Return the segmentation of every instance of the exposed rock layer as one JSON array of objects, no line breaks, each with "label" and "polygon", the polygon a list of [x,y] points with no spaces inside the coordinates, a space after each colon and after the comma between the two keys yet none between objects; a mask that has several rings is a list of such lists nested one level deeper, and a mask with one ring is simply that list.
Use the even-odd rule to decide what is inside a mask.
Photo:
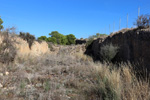
[{"label": "exposed rock layer", "polygon": [[132,29],[128,29],[130,30],[122,31],[121,31],[115,34],[111,35],[108,37],[102,42],[101,43],[100,39],[94,40],[92,43],[87,49],[85,53],[92,56],[94,60],[101,60],[102,62],[102,56],[100,54],[101,47],[106,44],[112,43],[113,45],[117,45],[119,48],[119,50],[117,54],[113,60],[111,61],[116,62],[125,62],[130,61],[131,63],[135,63],[141,66],[146,67],[150,72],[150,32],[149,30],[145,31],[146,30]]}]

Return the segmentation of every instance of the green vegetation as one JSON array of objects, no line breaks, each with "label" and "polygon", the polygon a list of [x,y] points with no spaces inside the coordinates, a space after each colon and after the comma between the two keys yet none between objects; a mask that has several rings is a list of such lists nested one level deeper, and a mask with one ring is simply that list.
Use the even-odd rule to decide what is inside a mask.
[{"label": "green vegetation", "polygon": [[103,46],[102,45],[100,52],[101,55],[104,61],[109,61],[109,62],[115,57],[118,52],[119,47],[117,46],[112,45],[114,44],[108,44]]},{"label": "green vegetation", "polygon": [[45,82],[44,82],[43,86],[44,84],[44,89],[46,92],[50,90],[51,86],[50,87],[50,82],[48,80]]},{"label": "green vegetation", "polygon": [[92,43],[94,39],[99,38],[104,38],[108,36],[109,35],[105,34],[96,33],[96,35],[93,35],[89,37],[87,42],[86,43],[86,48]]},{"label": "green vegetation", "polygon": [[42,36],[38,38],[38,40],[42,40],[47,41],[47,37],[46,36]]},{"label": "green vegetation", "polygon": [[75,40],[77,38],[72,34],[66,35],[66,36],[62,34],[57,31],[51,31],[53,32],[49,33],[50,37],[42,36],[37,39],[39,40],[43,40],[47,42],[51,42],[55,44],[64,45],[68,45],[75,44]]},{"label": "green vegetation", "polygon": [[20,32],[19,37],[20,37],[28,42],[30,50],[31,48],[31,47],[35,39],[35,37],[29,33],[27,32],[28,33]]},{"label": "green vegetation", "polygon": [[3,30],[3,24],[2,26],[3,22],[3,21],[0,17],[0,32],[2,28]]},{"label": "green vegetation", "polygon": [[[3,29],[4,28],[2,24],[3,24],[3,20],[0,18],[0,31],[1,31],[1,29]],[[1,17],[1,16],[0,16]]]},{"label": "green vegetation", "polygon": [[67,42],[68,40],[67,45],[75,44],[75,41],[76,37],[72,34],[70,34],[66,36],[67,38]]}]

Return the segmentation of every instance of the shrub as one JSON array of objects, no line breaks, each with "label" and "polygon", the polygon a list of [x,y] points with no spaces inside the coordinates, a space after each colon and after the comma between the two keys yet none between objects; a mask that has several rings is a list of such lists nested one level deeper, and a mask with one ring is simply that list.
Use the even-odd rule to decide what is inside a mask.
[{"label": "shrub", "polygon": [[150,15],[143,15],[139,16],[135,23],[135,25],[139,28],[146,28],[150,26]]},{"label": "shrub", "polygon": [[14,61],[16,54],[16,49],[13,44],[15,41],[13,41],[13,39],[10,35],[8,31],[9,30],[1,32],[0,31],[0,35],[1,35],[3,39],[1,44],[0,45],[0,62],[7,64],[9,64],[9,63]]},{"label": "shrub", "polygon": [[119,47],[118,46],[114,46],[114,45],[110,43],[110,44],[105,45],[100,48],[100,54],[102,57],[104,61],[109,61],[109,62],[115,57],[118,52]]},{"label": "shrub", "polygon": [[100,38],[104,38],[108,36],[109,35],[105,34],[96,33],[96,35],[93,35],[89,37],[87,42],[86,43],[86,48],[92,43],[94,39]]},{"label": "shrub", "polygon": [[29,46],[30,50],[31,48],[31,47],[35,39],[35,37],[29,33],[20,32],[19,37],[20,37],[28,42]]},{"label": "shrub", "polygon": [[86,43],[86,47],[85,45],[86,49],[93,41],[95,39],[91,36],[92,37],[89,37],[87,42]]}]

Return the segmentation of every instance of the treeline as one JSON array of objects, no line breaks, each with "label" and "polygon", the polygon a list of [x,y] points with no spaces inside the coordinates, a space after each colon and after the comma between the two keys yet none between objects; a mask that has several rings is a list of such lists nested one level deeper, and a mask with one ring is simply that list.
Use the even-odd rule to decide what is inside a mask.
[{"label": "treeline", "polygon": [[42,40],[47,42],[51,42],[55,44],[66,45],[68,45],[75,44],[75,40],[76,38],[73,34],[65,35],[62,34],[57,31],[51,31],[53,32],[49,33],[50,37],[43,36],[39,37],[38,36],[38,40]]}]

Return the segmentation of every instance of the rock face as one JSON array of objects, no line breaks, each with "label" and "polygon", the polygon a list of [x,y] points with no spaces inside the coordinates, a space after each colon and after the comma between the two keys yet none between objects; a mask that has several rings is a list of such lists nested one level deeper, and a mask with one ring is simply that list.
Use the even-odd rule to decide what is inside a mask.
[{"label": "rock face", "polygon": [[30,49],[28,44],[27,41],[25,41],[22,39],[18,37],[16,39],[17,43],[15,43],[15,45],[17,49],[17,55],[20,56],[24,56],[29,55],[34,56],[38,56],[42,54],[47,53],[50,51],[48,47],[48,44],[45,42],[44,41],[40,43],[36,41],[34,41],[31,47],[31,49]]},{"label": "rock face", "polygon": [[150,72],[150,32],[149,30],[145,31],[137,29],[128,29],[125,31],[121,31],[115,34],[111,35],[108,37],[102,42],[100,42],[100,39],[94,40],[90,46],[87,49],[85,53],[92,56],[94,60],[102,60],[102,56],[100,54],[101,47],[104,45],[111,43],[114,45],[117,45],[119,48],[118,52],[112,61],[115,62],[126,62],[130,61],[132,63],[137,63],[142,67],[146,67]]},{"label": "rock face", "polygon": [[[28,41],[26,41],[21,38],[17,36],[11,37],[10,35],[9,39],[11,39],[12,43],[16,49],[17,51],[17,56],[20,57],[31,55],[32,56],[38,56],[42,54],[50,52],[50,50],[47,43],[46,42],[42,42],[40,43],[36,41],[35,40],[33,44],[32,45],[31,49],[30,50],[29,45],[27,42]],[[2,35],[0,35],[0,45],[2,43],[3,39],[4,39]]]},{"label": "rock face", "polygon": [[75,41],[76,45],[79,44],[84,44],[88,41],[85,39],[78,39]]}]

